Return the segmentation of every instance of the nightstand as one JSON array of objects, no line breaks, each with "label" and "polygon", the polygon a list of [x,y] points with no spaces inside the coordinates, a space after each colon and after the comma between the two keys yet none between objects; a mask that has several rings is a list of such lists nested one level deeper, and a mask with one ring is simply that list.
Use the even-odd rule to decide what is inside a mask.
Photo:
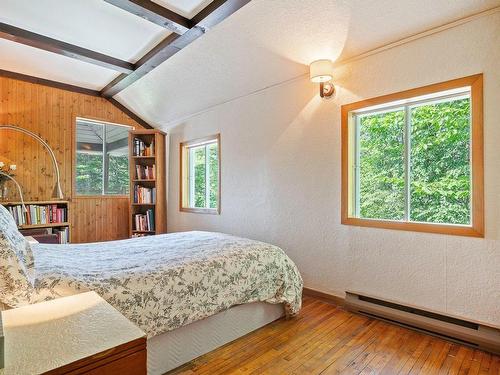
[{"label": "nightstand", "polygon": [[144,332],[138,328],[94,292],[80,294],[9,310],[2,312],[3,327],[5,338],[5,367],[2,372],[6,375],[13,374],[105,374],[135,375],[146,374],[146,340]]}]

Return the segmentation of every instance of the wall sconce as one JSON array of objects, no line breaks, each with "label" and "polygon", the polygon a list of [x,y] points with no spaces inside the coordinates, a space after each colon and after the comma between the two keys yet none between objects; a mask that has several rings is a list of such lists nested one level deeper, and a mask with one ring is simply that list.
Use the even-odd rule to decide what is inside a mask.
[{"label": "wall sconce", "polygon": [[333,65],[332,60],[322,59],[314,61],[310,65],[310,80],[315,83],[320,83],[320,97],[325,98],[329,98],[335,93],[335,88],[332,82],[330,82],[333,78]]}]

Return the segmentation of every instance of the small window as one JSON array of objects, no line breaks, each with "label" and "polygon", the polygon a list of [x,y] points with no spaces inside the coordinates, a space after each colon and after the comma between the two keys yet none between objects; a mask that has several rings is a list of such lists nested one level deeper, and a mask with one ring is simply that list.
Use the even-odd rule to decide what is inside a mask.
[{"label": "small window", "polygon": [[128,132],[133,128],[128,126],[113,124],[80,118],[76,119],[76,194],[85,196],[106,195],[127,195],[129,190]]},{"label": "small window", "polygon": [[186,142],[180,144],[181,160],[181,178],[180,211],[220,214],[220,136],[216,135],[210,137]]},{"label": "small window", "polygon": [[482,82],[481,76],[474,76],[356,103],[342,107],[343,145],[343,195],[342,222],[346,224],[462,235],[483,236],[483,156],[481,92]]}]

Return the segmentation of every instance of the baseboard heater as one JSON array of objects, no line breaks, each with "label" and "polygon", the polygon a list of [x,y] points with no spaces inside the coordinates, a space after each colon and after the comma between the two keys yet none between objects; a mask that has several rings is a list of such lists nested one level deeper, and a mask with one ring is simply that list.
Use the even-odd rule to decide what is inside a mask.
[{"label": "baseboard heater", "polygon": [[498,354],[500,354],[500,329],[477,323],[465,320],[391,302],[380,299],[351,292],[346,292],[345,307],[350,311],[376,318],[440,337],[449,340]]}]

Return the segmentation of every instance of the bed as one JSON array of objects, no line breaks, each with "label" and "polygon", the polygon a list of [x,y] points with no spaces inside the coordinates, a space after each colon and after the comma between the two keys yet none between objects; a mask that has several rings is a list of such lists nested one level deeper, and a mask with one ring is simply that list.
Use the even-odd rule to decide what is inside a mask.
[{"label": "bed", "polygon": [[284,315],[294,316],[301,308],[302,279],[295,265],[280,248],[269,244],[220,233],[204,232],[186,232],[100,243],[60,245],[36,244],[31,247],[18,231],[8,211],[0,205],[0,301],[13,307],[91,290],[95,291],[143,330],[148,335],[148,374],[161,374]]}]

